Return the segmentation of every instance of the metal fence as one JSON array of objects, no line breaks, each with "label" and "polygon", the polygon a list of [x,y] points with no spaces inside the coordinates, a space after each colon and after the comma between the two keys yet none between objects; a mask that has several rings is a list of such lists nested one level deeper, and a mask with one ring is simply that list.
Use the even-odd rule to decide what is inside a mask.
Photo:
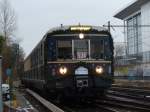
[{"label": "metal fence", "polygon": [[116,76],[113,78],[117,79],[128,80],[132,80],[130,81],[135,80],[150,80],[150,76]]},{"label": "metal fence", "polygon": [[115,79],[119,79],[134,80],[150,80],[150,51],[146,52],[144,52],[139,54],[127,56],[120,56],[115,58]]}]

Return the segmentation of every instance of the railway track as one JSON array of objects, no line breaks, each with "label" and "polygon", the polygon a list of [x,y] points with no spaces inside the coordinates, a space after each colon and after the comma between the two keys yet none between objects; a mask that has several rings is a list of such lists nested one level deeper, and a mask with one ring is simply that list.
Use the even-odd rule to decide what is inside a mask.
[{"label": "railway track", "polygon": [[127,97],[140,100],[149,101],[150,101],[150,90],[146,89],[148,90],[142,89],[125,87],[113,86],[109,91],[108,89],[108,94],[116,95],[124,97]]},{"label": "railway track", "polygon": [[99,101],[98,101],[101,105],[103,104],[107,105],[111,105],[111,107],[115,107],[124,108],[131,110],[142,112],[150,112],[150,107],[149,109],[150,105],[150,98],[147,96],[150,95],[150,91],[148,90],[134,88],[120,87],[114,87],[114,86],[109,90],[108,91],[106,97],[106,99]]},{"label": "railway track", "polygon": [[80,105],[79,104],[71,105],[73,106],[68,105],[64,107],[63,107],[66,112],[119,112],[119,111],[113,108],[108,107],[103,105],[104,106],[97,104],[93,104],[93,102],[88,103],[90,102],[86,103],[88,102],[84,102],[84,103]]},{"label": "railway track", "polygon": [[150,108],[149,110],[150,105],[139,103],[141,102],[136,102],[129,99],[125,99],[124,97],[124,99],[119,97],[111,96],[107,96],[107,98],[102,100],[97,100],[96,102],[97,104],[107,106],[111,108],[126,109],[127,110],[139,112],[150,112]]},{"label": "railway track", "polygon": [[135,100],[138,100],[142,102],[149,103],[150,101],[150,97],[149,97],[142,95],[135,95],[135,94],[121,91],[108,90],[107,93],[108,95],[112,95],[120,97],[127,98]]},{"label": "railway track", "polygon": [[[39,102],[45,107],[48,108],[46,109],[50,111],[48,112],[118,112],[118,111],[112,108],[106,106],[102,106],[98,104],[92,104],[94,103],[89,101],[88,103],[84,103],[86,102],[79,104],[81,103],[77,104],[72,103],[70,104],[66,103],[63,105],[58,104],[54,104],[47,100],[42,97],[33,91],[28,89],[25,90],[31,95]],[[60,105],[58,106],[55,105]]]},{"label": "railway track", "polygon": [[50,111],[47,112],[128,112],[126,111],[133,112],[150,112],[150,103],[148,102],[137,99],[134,99],[127,96],[128,95],[124,96],[119,95],[119,93],[115,94],[112,92],[114,94],[111,94],[111,92],[107,94],[105,98],[101,99],[93,100],[88,100],[85,102],[80,104],[69,103],[71,104],[66,103],[62,105],[56,104],[55,105],[48,100],[46,100],[37,94],[32,91],[27,89],[27,92],[33,96],[35,98]]},{"label": "railway track", "polygon": [[[126,111],[133,112],[150,112],[150,107],[149,109],[150,105],[150,98],[147,96],[150,95],[150,91],[148,90],[141,89],[137,88],[131,88],[123,87],[125,88],[119,87],[112,87],[108,92],[106,96],[107,97],[103,99],[97,100],[94,102],[95,108],[99,108],[100,111],[100,109],[107,112],[128,112]],[[77,112],[75,111],[69,111],[72,112]],[[97,112],[98,112],[98,110],[94,110]],[[82,110],[78,111],[80,112]],[[84,112],[83,109],[82,112]],[[73,109],[68,109],[71,110]]]},{"label": "railway track", "polygon": [[132,94],[134,93],[134,95],[140,95],[144,97],[149,96],[150,94],[150,89],[139,88],[135,87],[136,88],[132,87],[127,87],[115,86],[111,86],[113,87],[109,90],[119,91],[128,92],[129,94],[129,91],[131,95]]}]

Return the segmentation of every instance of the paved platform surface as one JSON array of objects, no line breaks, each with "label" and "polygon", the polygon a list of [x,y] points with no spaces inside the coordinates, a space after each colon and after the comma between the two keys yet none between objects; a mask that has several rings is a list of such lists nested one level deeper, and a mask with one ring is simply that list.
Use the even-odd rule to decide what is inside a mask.
[{"label": "paved platform surface", "polygon": [[4,112],[38,112],[38,110],[36,110],[24,96],[24,94],[20,92],[19,92],[16,88],[13,92],[14,95],[12,99],[14,100],[5,101],[4,104]]}]

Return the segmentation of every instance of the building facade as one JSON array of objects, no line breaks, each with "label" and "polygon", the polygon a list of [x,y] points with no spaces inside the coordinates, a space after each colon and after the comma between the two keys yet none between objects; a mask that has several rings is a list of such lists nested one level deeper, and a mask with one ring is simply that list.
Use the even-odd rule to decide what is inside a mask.
[{"label": "building facade", "polygon": [[125,26],[127,45],[127,54],[130,55],[137,55],[142,54],[143,60],[143,61],[147,61],[150,60],[150,52],[149,54],[150,48],[150,0],[137,0],[122,10],[117,13],[114,17],[118,18],[119,19],[124,20]]},{"label": "building facade", "polygon": [[124,21],[125,30],[126,44],[127,47],[126,48],[127,59],[125,60],[131,60],[129,61],[134,63],[131,63],[137,66],[133,67],[132,65],[133,69],[139,70],[139,67],[142,71],[141,73],[148,75],[148,74],[143,72],[148,71],[149,71],[150,74],[150,0],[136,0],[126,7],[120,11],[116,14],[113,16]]}]

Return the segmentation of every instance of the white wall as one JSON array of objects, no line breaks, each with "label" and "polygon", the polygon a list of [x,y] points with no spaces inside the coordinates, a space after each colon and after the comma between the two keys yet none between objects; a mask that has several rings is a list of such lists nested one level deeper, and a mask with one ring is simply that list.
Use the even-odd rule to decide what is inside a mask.
[{"label": "white wall", "polygon": [[[143,51],[143,52],[148,51],[150,51],[150,27],[142,27],[142,43],[143,47],[142,45]],[[141,19],[142,23],[140,24],[145,25],[150,25],[150,2],[149,2],[145,4],[141,7]]]}]

